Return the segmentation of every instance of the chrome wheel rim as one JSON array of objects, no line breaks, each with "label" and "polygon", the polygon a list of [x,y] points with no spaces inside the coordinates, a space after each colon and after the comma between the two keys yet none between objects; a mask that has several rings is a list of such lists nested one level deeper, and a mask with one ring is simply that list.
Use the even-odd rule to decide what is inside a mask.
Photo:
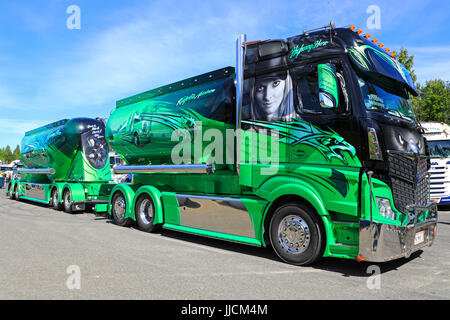
[{"label": "chrome wheel rim", "polygon": [[148,199],[144,199],[141,203],[139,207],[139,216],[141,220],[144,224],[151,224],[152,219],[153,221],[154,211],[152,202]]},{"label": "chrome wheel rim", "polygon": [[54,207],[56,207],[58,203],[58,193],[55,191],[57,190],[53,191],[52,196],[52,204],[50,204]]},{"label": "chrome wheel rim", "polygon": [[115,216],[119,219],[122,219],[125,215],[126,205],[125,200],[122,196],[118,196],[120,197],[117,197],[114,203],[114,212]]},{"label": "chrome wheel rim", "polygon": [[300,217],[296,215],[290,215],[283,218],[279,226],[278,231],[278,236],[282,249],[291,254],[299,254],[305,251],[308,247],[310,243],[310,229],[308,225],[305,220]]},{"label": "chrome wheel rim", "polygon": [[58,203],[58,195],[56,191],[53,192],[52,201],[52,206],[56,207]]},{"label": "chrome wheel rim", "polygon": [[71,197],[70,192],[66,192],[64,195],[64,205],[66,209],[69,209],[71,205]]}]

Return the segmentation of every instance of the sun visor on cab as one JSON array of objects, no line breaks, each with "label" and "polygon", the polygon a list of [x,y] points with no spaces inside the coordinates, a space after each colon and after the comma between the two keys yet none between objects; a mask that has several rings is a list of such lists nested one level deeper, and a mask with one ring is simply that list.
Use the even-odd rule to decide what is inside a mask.
[{"label": "sun visor on cab", "polygon": [[408,70],[400,63],[395,59],[374,47],[366,44],[360,46],[349,48],[349,54],[351,59],[359,74],[368,78],[373,82],[387,91],[390,89],[398,88],[399,86],[405,88],[410,93],[415,96],[418,96],[417,89]]}]

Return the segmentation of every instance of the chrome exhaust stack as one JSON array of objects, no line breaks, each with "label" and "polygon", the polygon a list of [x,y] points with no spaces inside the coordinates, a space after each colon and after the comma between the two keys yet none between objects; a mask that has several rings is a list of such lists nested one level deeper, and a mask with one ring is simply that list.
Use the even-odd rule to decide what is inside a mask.
[{"label": "chrome exhaust stack", "polygon": [[210,174],[214,173],[215,169],[214,164],[189,164],[185,165],[151,165],[135,166],[121,165],[114,168],[113,170],[115,174],[143,173],[153,173],[157,172],[162,173],[191,173]]},{"label": "chrome exhaust stack", "polygon": [[39,174],[54,175],[55,173],[55,169],[53,168],[39,168],[35,169],[25,168],[19,168],[18,171],[19,174]]}]

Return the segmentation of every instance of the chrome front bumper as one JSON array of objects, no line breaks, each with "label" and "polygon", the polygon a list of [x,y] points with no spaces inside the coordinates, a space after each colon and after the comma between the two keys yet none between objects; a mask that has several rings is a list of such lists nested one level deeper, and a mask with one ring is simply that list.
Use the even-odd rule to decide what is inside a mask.
[{"label": "chrome front bumper", "polygon": [[[407,207],[409,215],[409,223],[404,227],[400,227],[360,219],[359,238],[359,254],[356,260],[360,261],[383,262],[403,257],[408,257],[414,252],[424,247],[432,245],[436,235],[438,216],[437,205],[434,201],[423,207],[415,206],[411,206]],[[427,219],[421,222],[421,216],[428,213]]]}]

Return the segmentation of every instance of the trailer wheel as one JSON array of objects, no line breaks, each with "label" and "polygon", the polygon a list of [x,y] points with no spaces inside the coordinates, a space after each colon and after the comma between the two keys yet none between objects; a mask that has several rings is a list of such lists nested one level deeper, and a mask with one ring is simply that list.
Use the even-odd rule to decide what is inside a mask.
[{"label": "trailer wheel", "polygon": [[72,213],[72,206],[71,201],[72,201],[71,197],[71,193],[69,189],[65,189],[63,193],[63,208],[66,213]]},{"label": "trailer wheel", "polygon": [[155,216],[155,209],[154,204],[151,198],[148,194],[143,194],[137,199],[135,206],[135,216],[137,224],[140,230],[146,232],[153,232],[157,231],[159,226],[153,224]]},{"label": "trailer wheel", "polygon": [[60,210],[61,208],[61,206],[59,202],[59,198],[58,189],[56,187],[52,190],[51,195],[51,197],[50,204],[49,204],[52,208],[56,210]]},{"label": "trailer wheel", "polygon": [[323,253],[324,241],[324,231],[322,231],[322,226],[316,214],[309,208],[301,203],[294,202],[282,206],[277,209],[272,217],[269,230],[270,234],[270,241],[275,252],[285,262],[296,265],[308,265],[313,263],[319,259]]},{"label": "trailer wheel", "polygon": [[15,200],[19,200],[19,186],[20,185],[16,184],[14,190],[14,198]]},{"label": "trailer wheel", "polygon": [[114,195],[112,199],[111,206],[111,213],[114,223],[119,226],[126,227],[130,226],[132,222],[129,218],[125,218],[126,211],[126,207],[127,205],[126,200],[122,192],[118,191]]},{"label": "trailer wheel", "polygon": [[15,199],[15,194],[14,196],[13,190],[12,183],[9,183],[8,186],[8,192],[7,194],[10,199],[13,200]]}]

